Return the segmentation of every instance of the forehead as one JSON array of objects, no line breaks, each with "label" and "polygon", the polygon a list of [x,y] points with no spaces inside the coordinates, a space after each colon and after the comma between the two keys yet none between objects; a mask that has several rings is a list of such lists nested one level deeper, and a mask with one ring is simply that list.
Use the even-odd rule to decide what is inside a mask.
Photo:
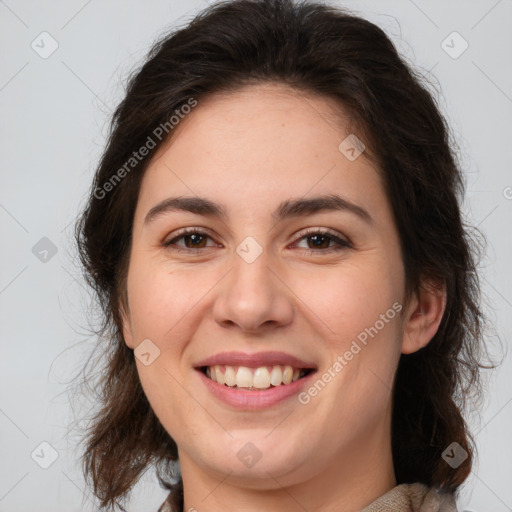
[{"label": "forehead", "polygon": [[340,144],[351,135],[349,122],[340,106],[332,99],[299,91],[283,85],[266,84],[249,86],[234,92],[211,95],[197,105],[173,130],[171,138],[158,149],[145,174],[140,197],[141,202],[162,200],[171,192],[189,195],[213,196],[224,204],[236,202],[256,208],[273,199],[281,201],[291,196],[300,197],[310,194],[327,194],[336,191],[355,200],[382,194],[382,188],[377,170],[364,154],[352,161],[340,148]]}]

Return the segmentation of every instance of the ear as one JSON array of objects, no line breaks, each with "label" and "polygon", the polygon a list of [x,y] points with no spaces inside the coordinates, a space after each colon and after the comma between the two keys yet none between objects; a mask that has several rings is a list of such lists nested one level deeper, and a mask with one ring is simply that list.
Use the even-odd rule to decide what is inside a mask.
[{"label": "ear", "polygon": [[122,332],[124,340],[127,346],[131,349],[135,348],[133,332],[132,324],[128,306],[121,305],[119,309],[119,314],[121,319],[122,325]]},{"label": "ear", "polygon": [[403,336],[401,353],[406,354],[413,353],[423,348],[429,343],[436,333],[442,320],[446,305],[446,285],[429,281],[422,283],[418,293],[415,294],[411,300],[403,324]]}]

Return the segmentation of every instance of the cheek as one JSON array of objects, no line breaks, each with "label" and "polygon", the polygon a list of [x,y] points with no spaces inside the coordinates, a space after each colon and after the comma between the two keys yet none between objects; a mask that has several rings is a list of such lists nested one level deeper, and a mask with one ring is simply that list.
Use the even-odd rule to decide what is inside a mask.
[{"label": "cheek", "polygon": [[[346,417],[346,413],[358,411],[360,416],[377,415],[387,401],[392,384],[400,350],[400,293],[401,279],[386,264],[382,255],[373,254],[362,264],[347,264],[336,271],[317,279],[303,280],[298,294],[315,314],[318,331],[323,333],[323,348],[328,354],[326,360],[331,369],[332,381],[331,393],[324,397],[326,409],[331,414],[339,415],[344,422],[358,421]],[[338,396],[344,396],[344,405],[339,404]]]},{"label": "cheek", "polygon": [[[378,322],[378,327],[381,327],[381,315],[385,315],[395,302],[402,298],[399,292],[400,283],[396,282],[390,271],[375,258],[375,264],[371,264],[370,257],[365,264],[352,264],[340,265],[339,269],[331,269],[320,272],[315,276],[304,276],[299,280],[295,280],[292,286],[297,295],[317,319],[322,330],[338,349],[343,349],[350,340],[356,339],[358,335]],[[396,317],[394,309],[387,316]]]},{"label": "cheek", "polygon": [[148,338],[163,342],[167,337],[181,330],[186,323],[187,314],[191,312],[212,285],[209,285],[207,275],[203,272],[188,272],[180,274],[167,268],[162,264],[153,264],[134,261],[128,277],[128,290],[130,309],[134,333],[140,338]]},{"label": "cheek", "polygon": [[399,322],[401,306],[400,282],[382,262],[382,258],[375,258],[375,264],[370,264],[369,258],[364,266],[347,265],[321,279],[304,280],[299,295],[314,313],[319,332],[323,333],[323,348],[328,354],[326,361],[327,370],[317,378],[327,383],[325,387],[327,391],[320,393],[315,414],[331,425],[333,439],[338,435],[336,425],[343,423],[354,436],[370,423],[380,422],[388,403],[400,350],[400,333]]}]

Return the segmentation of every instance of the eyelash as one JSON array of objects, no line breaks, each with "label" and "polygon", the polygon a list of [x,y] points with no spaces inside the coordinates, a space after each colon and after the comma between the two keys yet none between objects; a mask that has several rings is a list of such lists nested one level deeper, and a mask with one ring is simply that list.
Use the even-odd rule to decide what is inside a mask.
[{"label": "eyelash", "polygon": [[[343,240],[329,230],[321,229],[311,229],[300,234],[298,241],[305,239],[314,235],[326,236],[337,244],[337,247],[330,247],[326,249],[321,249],[317,250],[313,249],[302,249],[312,253],[330,253],[352,248],[352,244],[347,240]],[[195,228],[188,228],[177,233],[177,235],[170,240],[162,243],[163,247],[177,252],[199,254],[204,248],[181,248],[177,246],[172,247],[175,243],[177,241],[189,235],[197,234],[212,239],[212,237],[206,233]]]}]

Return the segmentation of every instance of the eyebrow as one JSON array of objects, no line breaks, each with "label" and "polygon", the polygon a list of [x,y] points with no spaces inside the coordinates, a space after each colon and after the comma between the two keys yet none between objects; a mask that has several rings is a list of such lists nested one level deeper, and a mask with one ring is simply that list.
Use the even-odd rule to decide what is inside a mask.
[{"label": "eyebrow", "polygon": [[[277,223],[291,217],[305,216],[325,211],[347,211],[357,216],[368,224],[373,225],[373,220],[368,211],[356,204],[336,194],[330,194],[309,198],[289,199],[280,203],[278,207],[271,215]],[[206,198],[189,196],[167,198],[151,208],[145,217],[144,224],[150,223],[161,215],[174,211],[184,211],[205,216],[217,217],[226,220],[228,216],[225,206],[216,203]]]}]

